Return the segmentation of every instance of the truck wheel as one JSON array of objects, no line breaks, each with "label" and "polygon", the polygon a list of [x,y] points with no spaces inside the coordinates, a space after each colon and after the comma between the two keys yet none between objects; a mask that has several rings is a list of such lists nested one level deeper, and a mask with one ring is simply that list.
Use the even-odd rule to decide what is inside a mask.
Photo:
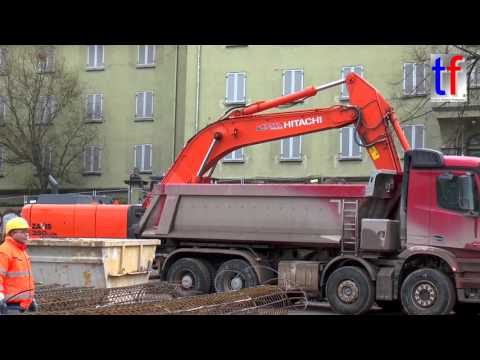
[{"label": "truck wheel", "polygon": [[259,283],[256,273],[249,263],[243,260],[237,259],[225,261],[218,269],[215,278],[215,288],[216,292],[223,292],[236,291],[245,288],[254,287],[258,285]]},{"label": "truck wheel", "polygon": [[401,288],[401,298],[402,304],[407,313],[413,315],[445,315],[451,312],[455,304],[456,298],[454,285],[447,275],[438,270],[429,268],[413,271],[404,281]]},{"label": "truck wheel", "polygon": [[368,274],[363,270],[357,267],[349,266],[345,266],[334,271],[328,278],[326,286],[326,291],[327,299],[334,311],[341,314],[352,315],[362,314],[370,309],[374,302],[374,286]]},{"label": "truck wheel", "polygon": [[210,270],[203,260],[192,258],[181,258],[174,263],[169,269],[167,273],[167,281],[173,283],[180,284],[182,292],[186,295],[202,294],[210,292],[212,281]]}]

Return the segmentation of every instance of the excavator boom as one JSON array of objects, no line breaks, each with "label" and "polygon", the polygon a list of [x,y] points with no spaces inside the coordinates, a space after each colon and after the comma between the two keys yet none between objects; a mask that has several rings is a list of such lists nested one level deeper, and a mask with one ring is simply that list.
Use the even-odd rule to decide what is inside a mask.
[{"label": "excavator boom", "polygon": [[[272,100],[259,102],[243,108],[232,111],[230,115],[211,124],[191,138],[163,179],[162,184],[207,183],[211,180],[203,175],[213,169],[217,162],[234,150],[247,146],[300,135],[351,125],[355,125],[360,140],[367,149],[369,155],[377,169],[401,172],[401,166],[388,125],[391,123],[405,151],[409,149],[408,143],[389,104],[374,87],[355,73],[350,73],[345,80],[341,80],[318,87],[311,87],[295,93]],[[315,95],[319,91],[338,85],[345,82],[350,96],[350,106],[335,106],[328,108],[260,114],[257,113],[263,111]]]}]

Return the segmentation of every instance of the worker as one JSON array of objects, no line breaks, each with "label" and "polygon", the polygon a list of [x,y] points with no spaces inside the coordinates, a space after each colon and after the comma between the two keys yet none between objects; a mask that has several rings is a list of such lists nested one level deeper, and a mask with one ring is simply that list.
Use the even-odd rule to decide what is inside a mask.
[{"label": "worker", "polygon": [[5,231],[6,235],[4,243],[0,247],[0,314],[10,314],[21,313],[27,311],[37,311],[38,307],[34,298],[34,282],[31,265],[30,258],[27,252],[27,245],[29,225],[27,221],[21,217],[16,217],[5,223]]}]

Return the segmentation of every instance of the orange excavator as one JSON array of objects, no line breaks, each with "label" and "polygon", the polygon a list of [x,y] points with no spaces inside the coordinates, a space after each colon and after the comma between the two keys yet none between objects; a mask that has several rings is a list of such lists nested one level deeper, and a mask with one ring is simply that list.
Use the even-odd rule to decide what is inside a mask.
[{"label": "orange excavator", "polygon": [[[105,205],[101,204],[47,205],[38,204],[26,205],[21,214],[32,224],[31,238],[48,237],[89,237],[118,238],[141,237],[148,231],[148,237],[152,237],[152,228],[157,227],[161,217],[158,210],[161,188],[170,184],[206,184],[214,182],[211,176],[218,161],[231,152],[243,147],[290,137],[354,125],[358,134],[359,145],[365,147],[377,170],[386,170],[397,173],[402,173],[401,164],[395,148],[390,128],[392,127],[405,151],[409,150],[409,145],[392,108],[379,92],[364,79],[352,72],[344,80],[340,80],[316,87],[312,86],[301,91],[271,100],[257,102],[245,107],[231,109],[219,120],[206,127],[190,139],[163,179],[147,196],[142,206],[134,205]],[[345,83],[349,93],[349,105],[341,105],[325,108],[258,114],[264,111],[311,97],[322,91],[338,85]]]}]

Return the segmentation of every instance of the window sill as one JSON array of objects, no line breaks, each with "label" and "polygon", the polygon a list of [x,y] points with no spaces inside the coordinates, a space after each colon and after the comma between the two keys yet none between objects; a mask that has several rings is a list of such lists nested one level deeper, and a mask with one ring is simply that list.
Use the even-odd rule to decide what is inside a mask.
[{"label": "window sill", "polygon": [[243,160],[222,160],[222,163],[245,163],[245,160],[241,159]]},{"label": "window sill", "polygon": [[299,158],[280,158],[280,162],[287,162],[285,163],[292,162],[301,162],[304,160],[301,157]]},{"label": "window sill", "polygon": [[240,105],[246,105],[246,101],[238,101],[236,102],[224,102],[224,104],[226,107]]},{"label": "window sill", "polygon": [[152,170],[146,171],[148,170],[141,170],[140,169],[139,174],[152,174],[153,172]]},{"label": "window sill", "polygon": [[103,66],[93,67],[89,67],[87,66],[85,70],[88,71],[101,71],[105,70],[105,67]]},{"label": "window sill", "polygon": [[100,176],[101,174],[101,172],[100,171],[96,171],[90,172],[90,171],[88,172],[83,172],[83,176]]},{"label": "window sill", "polygon": [[360,161],[364,160],[360,157],[342,157],[338,158],[338,161]]},{"label": "window sill", "polygon": [[103,123],[104,121],[103,117],[102,119],[86,119],[85,122],[86,124],[95,123]]},{"label": "window sill", "polygon": [[425,97],[429,95],[425,93],[426,94],[403,94],[402,98],[406,99],[407,98],[412,98]]},{"label": "window sill", "polygon": [[152,117],[135,117],[134,120],[136,122],[153,122],[154,120],[154,118]]},{"label": "window sill", "polygon": [[155,68],[156,66],[156,64],[137,64],[136,67],[138,69],[151,68]]}]

